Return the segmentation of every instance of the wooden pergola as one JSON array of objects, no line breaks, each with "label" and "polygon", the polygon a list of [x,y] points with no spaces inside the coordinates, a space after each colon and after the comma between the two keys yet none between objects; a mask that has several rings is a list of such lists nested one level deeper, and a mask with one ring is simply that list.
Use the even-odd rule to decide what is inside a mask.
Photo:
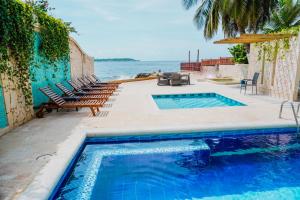
[{"label": "wooden pergola", "polygon": [[227,38],[221,40],[215,41],[214,44],[238,44],[236,43],[246,44],[262,42],[266,42],[276,40],[289,38],[293,36],[296,36],[296,34],[241,34],[241,37]]},{"label": "wooden pergola", "polygon": [[[285,39],[287,39],[294,36],[297,36],[297,34],[241,34],[240,37],[231,38],[227,38],[220,40],[214,42],[214,44],[247,44],[263,42],[268,42],[276,40]],[[274,85],[275,77],[276,60],[278,51],[276,50],[275,50],[273,63],[272,66],[272,72],[271,83],[272,87]],[[261,84],[263,84],[265,67],[265,51],[263,51],[262,65],[261,72],[262,73],[261,78]]]}]

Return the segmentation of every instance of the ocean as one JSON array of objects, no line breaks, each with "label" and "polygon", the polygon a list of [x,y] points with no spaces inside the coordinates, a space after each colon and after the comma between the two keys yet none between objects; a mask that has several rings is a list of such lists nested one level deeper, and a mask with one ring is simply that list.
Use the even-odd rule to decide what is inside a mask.
[{"label": "ocean", "polygon": [[95,73],[102,81],[117,80],[124,79],[133,78],[139,73],[146,73],[157,72],[159,69],[163,72],[173,72],[180,71],[180,61],[143,61],[111,62],[97,62],[95,61],[94,65]]}]

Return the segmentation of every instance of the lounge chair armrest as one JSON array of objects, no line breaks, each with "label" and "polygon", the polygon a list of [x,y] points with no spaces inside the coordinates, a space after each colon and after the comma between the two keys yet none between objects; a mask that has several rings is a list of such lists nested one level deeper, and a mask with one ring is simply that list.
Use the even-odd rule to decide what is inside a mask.
[{"label": "lounge chair armrest", "polygon": [[64,97],[62,98],[66,101],[79,101],[80,99],[81,98],[74,96],[76,97]]},{"label": "lounge chair armrest", "polygon": [[75,92],[73,93],[77,96],[83,96],[87,94],[86,92]]},{"label": "lounge chair armrest", "polygon": [[81,90],[89,91],[94,90],[96,90],[92,88],[82,87]]}]

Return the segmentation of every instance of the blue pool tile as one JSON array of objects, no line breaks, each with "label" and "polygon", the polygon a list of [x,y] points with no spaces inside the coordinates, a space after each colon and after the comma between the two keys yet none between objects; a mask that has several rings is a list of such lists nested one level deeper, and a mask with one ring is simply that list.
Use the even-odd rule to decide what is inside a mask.
[{"label": "blue pool tile", "polygon": [[[108,199],[188,199],[192,197],[211,197],[215,196],[221,199],[224,195],[243,194],[248,186],[248,182],[252,181],[248,189],[253,191],[270,190],[285,186],[298,186],[300,183],[298,175],[300,172],[290,176],[289,169],[298,170],[300,149],[296,148],[289,150],[283,148],[270,153],[260,153],[240,154],[233,156],[227,152],[235,153],[240,150],[272,148],[277,145],[281,146],[297,144],[298,140],[295,135],[296,127],[276,128],[239,130],[209,131],[192,133],[159,134],[87,138],[86,142],[72,162],[50,199],[57,199],[58,195],[62,195],[66,199],[76,199],[76,192],[82,178],[95,152],[103,149],[108,150],[102,145],[109,145],[109,149],[123,150],[126,146],[130,150],[138,145],[160,147],[152,141],[167,140],[161,143],[170,144],[175,148],[184,144],[182,139],[190,139],[193,145],[199,145],[199,141],[204,141],[208,148],[194,151],[177,153],[173,152],[169,153],[147,154],[105,156],[101,163],[95,184],[99,186],[93,191],[103,196],[103,200]],[[131,186],[136,182],[138,191]],[[147,141],[152,143],[140,144],[141,141]],[[255,178],[260,178],[261,182],[257,182]],[[278,181],[273,183],[273,179]]]},{"label": "blue pool tile", "polygon": [[160,109],[168,109],[199,108],[219,107],[228,106],[244,106],[246,105],[242,103],[215,93],[196,93],[194,94],[183,94],[161,95],[154,95],[152,96],[157,105]]}]

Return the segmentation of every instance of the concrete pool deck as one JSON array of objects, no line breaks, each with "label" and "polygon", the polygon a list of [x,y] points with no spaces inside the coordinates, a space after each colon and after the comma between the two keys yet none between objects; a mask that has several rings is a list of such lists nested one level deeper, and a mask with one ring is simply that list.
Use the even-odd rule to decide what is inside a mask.
[{"label": "concrete pool deck", "polygon": [[[78,112],[55,112],[45,115],[45,118],[33,120],[20,127],[13,130],[0,138],[0,199],[16,199],[26,190],[22,197],[24,199],[33,199],[38,196],[30,196],[32,189],[45,193],[51,189],[42,182],[38,182],[40,176],[45,179],[48,175],[48,184],[54,184],[57,179],[49,180],[60,172],[85,138],[85,133],[90,136],[97,135],[137,134],[155,132],[171,132],[201,130],[233,129],[246,128],[291,126],[295,125],[290,109],[284,109],[284,119],[278,119],[280,100],[261,95],[246,95],[240,94],[238,85],[220,85],[207,82],[197,82],[198,76],[192,75],[192,85],[176,87],[164,86],[157,86],[155,80],[127,83],[121,85],[119,95],[111,97],[113,98],[97,117],[91,117],[89,111],[83,109]],[[159,110],[151,96],[153,94],[198,93],[203,92],[214,92],[241,102],[248,106],[204,108],[187,109]],[[37,184],[27,187],[33,180]],[[38,183],[42,188],[35,188]]]}]

